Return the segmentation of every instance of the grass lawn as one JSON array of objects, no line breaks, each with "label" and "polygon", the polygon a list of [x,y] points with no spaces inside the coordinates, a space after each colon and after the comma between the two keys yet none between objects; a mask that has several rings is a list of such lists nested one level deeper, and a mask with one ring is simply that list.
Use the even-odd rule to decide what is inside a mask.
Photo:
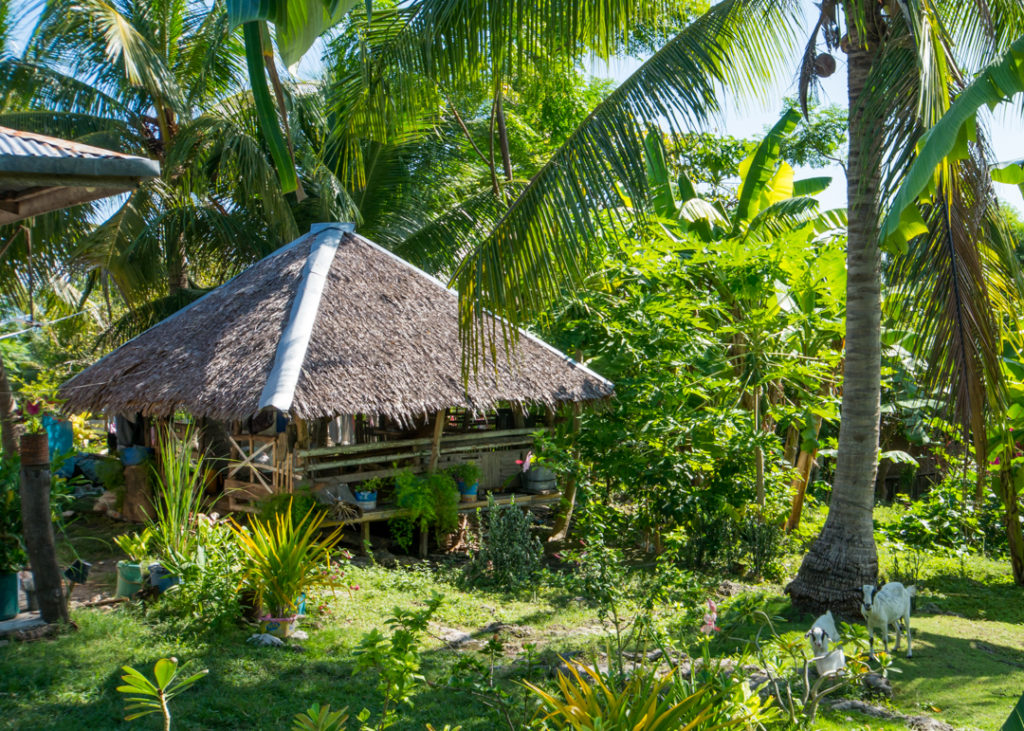
[{"label": "grass lawn", "polygon": [[[115,690],[125,663],[149,673],[156,658],[176,656],[186,672],[208,667],[211,674],[172,703],[176,729],[288,729],[293,716],[315,702],[347,707],[353,716],[365,707],[376,713],[380,704],[374,675],[354,673],[356,646],[364,631],[380,627],[393,606],[415,607],[437,589],[446,597],[424,646],[423,672],[429,682],[421,686],[395,728],[423,730],[428,722],[440,730],[448,723],[470,731],[504,728],[494,711],[469,694],[446,686],[461,653],[448,648],[437,636],[444,628],[458,629],[487,641],[494,621],[504,625],[505,656],[497,661],[509,667],[526,643],[533,643],[547,661],[554,662],[559,652],[604,648],[603,633],[595,611],[554,591],[525,592],[513,598],[492,592],[460,590],[421,564],[405,568],[353,567],[347,579],[360,589],[326,597],[327,613],[311,615],[305,653],[246,645],[251,629],[237,625],[222,631],[180,636],[166,624],[147,619],[138,608],[78,609],[73,617],[80,630],[51,640],[0,647],[0,729],[62,729],[159,728],[156,717],[129,724],[123,721],[123,701]],[[1024,605],[1004,563],[973,557],[963,562],[955,558],[923,557],[915,568],[920,594],[912,621],[915,656],[895,660],[893,709],[909,715],[927,714],[963,727],[997,731],[1024,689]],[[903,726],[850,713],[823,713],[814,728],[886,731]],[[782,599],[772,609],[789,618],[788,631],[802,634],[811,618],[794,614]],[[78,549],[92,561],[111,556],[99,540]],[[879,563],[886,573],[893,557],[883,547]],[[780,585],[757,587],[776,594]],[[677,610],[665,607],[665,618]]]},{"label": "grass lawn", "polygon": [[[540,596],[518,600],[483,592],[465,592],[438,585],[428,572],[369,568],[353,570],[349,578],[361,588],[350,598],[345,591],[329,602],[334,611],[312,622],[306,652],[253,647],[244,642],[252,630],[240,627],[196,637],[172,637],[162,631],[162,625],[146,622],[137,611],[122,609],[106,612],[82,608],[72,615],[80,630],[49,641],[9,645],[0,649],[0,729],[107,729],[133,726],[123,721],[123,702],[115,689],[120,683],[121,665],[130,664],[148,673],[158,657],[178,657],[183,672],[208,668],[211,674],[172,703],[176,729],[238,728],[257,729],[289,729],[292,717],[316,702],[348,707],[353,716],[365,707],[375,712],[380,705],[374,678],[354,674],[353,650],[362,633],[380,625],[394,605],[412,606],[436,588],[447,596],[436,618],[438,625],[474,632],[494,622],[527,627],[525,641],[538,641],[555,650],[596,643],[599,637],[593,612],[572,604],[558,607]],[[440,729],[446,724],[461,724],[465,731],[495,729],[498,721],[488,708],[465,693],[444,688],[448,670],[458,655],[433,636],[427,640],[422,670],[436,687],[424,686],[396,729],[423,729],[428,722]],[[158,728],[156,717],[134,723],[140,728]],[[514,638],[508,652],[517,650]]]}]

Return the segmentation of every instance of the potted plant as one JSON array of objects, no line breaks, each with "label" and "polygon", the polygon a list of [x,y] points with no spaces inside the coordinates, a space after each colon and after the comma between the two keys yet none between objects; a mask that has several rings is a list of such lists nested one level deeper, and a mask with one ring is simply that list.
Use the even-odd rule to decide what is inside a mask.
[{"label": "potted plant", "polygon": [[253,517],[246,528],[231,520],[230,525],[243,552],[242,584],[256,597],[262,631],[283,638],[292,634],[298,613],[298,603],[302,594],[314,585],[322,582],[322,572],[318,571],[319,565],[327,562],[331,550],[341,538],[341,527],[337,528],[323,540],[316,540],[325,516],[322,512],[311,511],[296,522],[290,510],[280,512],[267,521]]},{"label": "potted plant", "polygon": [[521,464],[522,470],[520,478],[520,485],[524,492],[535,494],[543,494],[557,491],[557,478],[556,473],[565,473],[570,467],[568,455],[545,435],[539,433],[534,435],[536,453],[532,450],[528,451],[522,460],[517,460],[517,464]]},{"label": "potted plant", "polygon": [[18,472],[13,462],[6,462],[0,468],[0,527],[0,620],[10,619],[18,614],[18,571],[25,565],[27,558],[24,548],[21,532],[21,509],[17,478]]},{"label": "potted plant", "polygon": [[365,481],[359,485],[358,489],[354,490],[356,501],[360,508],[367,511],[376,509],[378,492],[383,485],[383,479],[376,477]]},{"label": "potted plant", "polygon": [[137,533],[119,535],[114,538],[114,542],[128,556],[128,560],[122,560],[117,562],[117,574],[116,597],[130,598],[140,591],[143,585],[143,567],[147,559],[152,555],[151,546],[153,535],[152,530],[148,527]]},{"label": "potted plant", "polygon": [[472,502],[477,499],[479,484],[479,480],[482,474],[480,467],[474,462],[469,461],[455,465],[449,469],[449,473],[455,480],[462,502]]}]

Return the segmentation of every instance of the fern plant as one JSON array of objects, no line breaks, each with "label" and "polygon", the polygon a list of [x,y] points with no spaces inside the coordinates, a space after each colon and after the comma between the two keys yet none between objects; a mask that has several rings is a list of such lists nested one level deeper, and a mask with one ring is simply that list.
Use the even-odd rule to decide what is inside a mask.
[{"label": "fern plant", "polygon": [[420,477],[408,470],[404,470],[395,477],[395,504],[405,510],[407,514],[391,521],[392,533],[396,541],[402,548],[407,550],[411,544],[413,527],[425,532],[433,526],[439,536],[454,531],[458,525],[458,508],[460,497],[454,481],[450,475],[442,473],[430,473]]}]

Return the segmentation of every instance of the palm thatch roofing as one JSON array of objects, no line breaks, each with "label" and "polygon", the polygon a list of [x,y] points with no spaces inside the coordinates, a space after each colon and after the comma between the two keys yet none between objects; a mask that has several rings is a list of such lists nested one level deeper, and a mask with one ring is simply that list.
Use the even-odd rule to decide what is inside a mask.
[{"label": "palm thatch roofing", "polygon": [[52,137],[0,127],[0,224],[7,224],[32,216],[98,199],[134,189],[143,178],[159,176],[159,165],[156,161]]},{"label": "palm thatch roofing", "polygon": [[352,231],[351,224],[322,224],[184,309],[125,344],[65,383],[60,392],[69,410],[169,416],[178,411],[225,420],[247,418],[268,405],[305,420],[357,413],[383,415],[404,423],[414,416],[454,406],[483,411],[503,401],[548,404],[604,399],[613,393],[613,384],[526,332],[509,353],[502,342],[495,343],[497,358],[465,382],[462,375],[456,294],[437,280]]}]

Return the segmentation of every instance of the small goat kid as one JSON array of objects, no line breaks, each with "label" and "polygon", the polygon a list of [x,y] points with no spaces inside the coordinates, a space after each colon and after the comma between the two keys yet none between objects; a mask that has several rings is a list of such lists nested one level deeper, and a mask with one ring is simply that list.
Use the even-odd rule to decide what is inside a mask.
[{"label": "small goat kid", "polygon": [[839,635],[831,611],[827,611],[826,613],[817,618],[812,626],[805,636],[809,641],[815,657],[822,657],[828,654],[830,647],[829,642],[839,642]]},{"label": "small goat kid", "polygon": [[899,651],[902,630],[905,629],[907,640],[907,658],[912,657],[910,622],[911,598],[917,594],[915,586],[907,587],[898,582],[890,582],[878,590],[872,585],[864,585],[861,612],[866,621],[869,637],[870,659],[877,660],[873,648],[875,630],[881,631],[885,650],[888,654],[888,634],[890,626],[894,626],[896,630],[896,639],[894,651]]}]

